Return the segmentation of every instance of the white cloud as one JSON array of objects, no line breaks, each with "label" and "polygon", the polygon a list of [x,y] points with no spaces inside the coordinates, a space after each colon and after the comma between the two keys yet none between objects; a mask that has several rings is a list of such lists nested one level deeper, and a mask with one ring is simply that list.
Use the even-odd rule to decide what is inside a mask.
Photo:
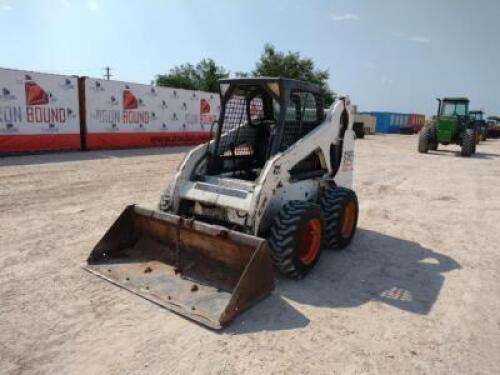
[{"label": "white cloud", "polygon": [[332,19],[335,21],[356,21],[360,20],[360,16],[356,14],[347,13],[345,14],[332,14]]},{"label": "white cloud", "polygon": [[430,43],[430,39],[426,37],[422,36],[411,36],[413,37],[408,37],[408,40],[417,43]]},{"label": "white cloud", "polygon": [[98,7],[97,1],[93,0],[88,0],[86,3],[87,8],[91,11],[96,11]]}]

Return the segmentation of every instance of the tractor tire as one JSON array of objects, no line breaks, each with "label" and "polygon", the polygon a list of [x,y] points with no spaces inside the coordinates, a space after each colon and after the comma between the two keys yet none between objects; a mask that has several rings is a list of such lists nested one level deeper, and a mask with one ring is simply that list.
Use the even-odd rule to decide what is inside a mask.
[{"label": "tractor tire", "polygon": [[326,190],[321,200],[321,205],[324,215],[326,228],[325,241],[325,248],[335,250],[345,248],[351,241],[355,233],[357,225],[359,210],[357,197],[355,192],[349,189],[341,187],[336,187]]},{"label": "tractor tire", "polygon": [[437,136],[436,132],[436,128],[435,126],[431,126],[429,132],[429,136],[428,140],[429,150],[436,151],[438,148]]},{"label": "tractor tire", "polygon": [[274,266],[280,273],[290,278],[299,279],[306,275],[316,264],[320,256],[323,246],[325,227],[323,216],[320,206],[311,202],[295,201],[290,201],[282,207],[271,228],[269,238],[270,251]]},{"label": "tractor tire", "polygon": [[466,129],[463,136],[461,148],[461,155],[467,157],[471,156],[474,152],[475,146],[475,134],[473,130],[471,129]]},{"label": "tractor tire", "polygon": [[421,153],[427,153],[429,149],[430,132],[430,128],[426,127],[421,130],[419,135],[418,148],[418,152]]},{"label": "tractor tire", "polygon": [[158,204],[158,209],[161,211],[165,212],[169,212],[171,208],[170,189],[170,185],[168,188],[163,191],[160,197],[160,200]]}]

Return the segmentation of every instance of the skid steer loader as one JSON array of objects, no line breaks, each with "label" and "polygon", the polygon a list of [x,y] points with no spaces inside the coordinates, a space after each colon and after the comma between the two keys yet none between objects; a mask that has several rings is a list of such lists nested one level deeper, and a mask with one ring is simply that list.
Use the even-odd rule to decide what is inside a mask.
[{"label": "skid steer loader", "polygon": [[210,142],[192,149],[178,167],[174,180],[161,195],[158,211],[129,205],[91,252],[86,267],[92,273],[189,318],[218,330],[253,303],[269,294],[274,288],[274,270],[286,276],[298,279],[307,274],[317,262],[323,248],[339,249],[348,245],[355,233],[358,215],[358,202],[355,192],[351,190],[354,152],[354,134],[349,97],[339,97],[327,111],[323,106],[321,89],[307,82],[281,78],[245,78],[220,80],[221,111],[219,121],[212,126],[214,137]]}]

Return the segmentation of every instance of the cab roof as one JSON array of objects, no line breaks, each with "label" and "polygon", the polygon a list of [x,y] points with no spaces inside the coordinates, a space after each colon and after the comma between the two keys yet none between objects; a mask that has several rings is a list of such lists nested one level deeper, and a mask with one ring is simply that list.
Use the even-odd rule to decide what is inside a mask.
[{"label": "cab roof", "polygon": [[282,88],[288,88],[292,89],[303,90],[316,94],[322,94],[319,86],[315,84],[305,81],[294,79],[282,77],[249,77],[247,78],[235,78],[223,79],[219,80],[219,84],[230,83],[228,84],[247,85],[261,85],[269,83],[279,83]]},{"label": "cab roof", "polygon": [[454,102],[464,102],[469,103],[469,99],[465,97],[445,97],[441,100],[445,101]]}]

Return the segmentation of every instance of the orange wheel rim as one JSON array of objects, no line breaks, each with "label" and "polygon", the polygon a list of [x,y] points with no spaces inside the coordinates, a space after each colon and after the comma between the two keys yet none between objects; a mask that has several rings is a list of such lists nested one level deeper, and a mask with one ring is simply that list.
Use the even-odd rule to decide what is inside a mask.
[{"label": "orange wheel rim", "polygon": [[302,244],[300,252],[300,260],[305,264],[311,264],[315,260],[320,249],[322,232],[321,223],[319,219],[313,218],[308,221],[305,227],[302,238]]},{"label": "orange wheel rim", "polygon": [[356,215],[356,206],[354,201],[350,201],[344,208],[343,217],[343,222],[341,232],[343,238],[349,238],[351,235],[353,231],[355,223]]}]

